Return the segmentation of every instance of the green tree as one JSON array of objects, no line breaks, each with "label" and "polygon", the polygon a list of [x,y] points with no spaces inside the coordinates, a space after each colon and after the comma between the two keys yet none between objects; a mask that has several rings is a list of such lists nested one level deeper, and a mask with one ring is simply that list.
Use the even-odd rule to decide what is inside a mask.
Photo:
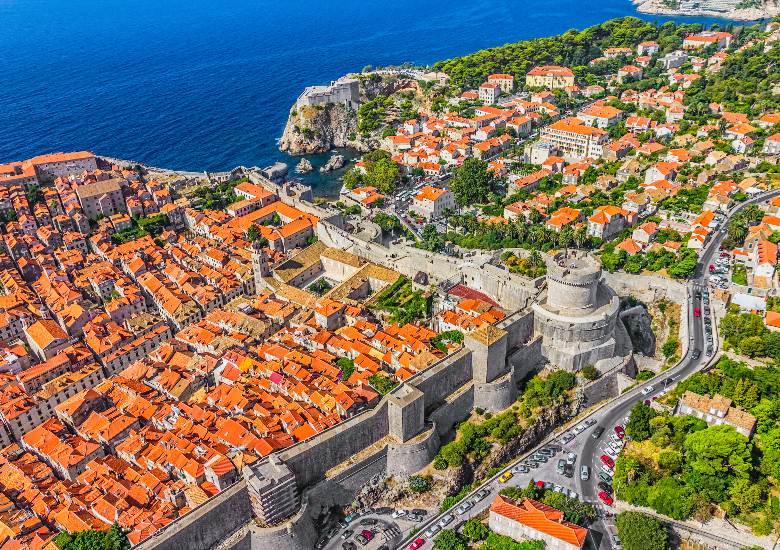
[{"label": "green tree", "polygon": [[357,169],[353,168],[352,169],[346,170],[342,177],[342,184],[349,189],[353,189],[360,186],[362,183],[362,175]]},{"label": "green tree", "polygon": [[616,521],[618,535],[625,550],[665,550],[669,549],[668,534],[663,524],[653,517],[637,512],[628,511],[618,514]]},{"label": "green tree", "polygon": [[644,440],[650,438],[652,433],[650,422],[657,414],[650,406],[646,405],[642,402],[638,402],[632,409],[629,417],[629,421],[625,428],[627,435],[635,440]]},{"label": "green tree", "polygon": [[438,550],[466,550],[466,542],[463,536],[458,533],[457,531],[449,529],[444,529],[438,534],[434,540],[434,547]]},{"label": "green tree", "polygon": [[495,178],[492,173],[487,170],[489,166],[487,162],[472,157],[466,159],[461,166],[455,170],[454,176],[451,182],[451,189],[458,204],[462,206],[487,202],[490,194],[494,189],[496,182]]},{"label": "green tree", "polygon": [[463,525],[463,535],[473,542],[480,541],[486,539],[490,531],[487,525],[486,525],[477,519],[470,519]]},{"label": "green tree", "polygon": [[751,468],[751,457],[752,445],[747,438],[728,425],[710,426],[704,430],[692,433],[686,437],[684,444],[687,455],[687,465],[695,472],[712,476],[729,476],[746,477]]},{"label": "green tree", "polygon": [[389,158],[384,158],[366,166],[365,182],[374,186],[382,193],[388,193],[392,191],[400,180],[400,170],[397,164]]}]

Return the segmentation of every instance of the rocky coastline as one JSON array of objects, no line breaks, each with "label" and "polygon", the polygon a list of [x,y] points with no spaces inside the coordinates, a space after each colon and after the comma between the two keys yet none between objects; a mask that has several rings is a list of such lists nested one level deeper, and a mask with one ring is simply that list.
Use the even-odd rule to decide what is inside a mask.
[{"label": "rocky coastline", "polygon": [[776,0],[759,0],[760,7],[738,8],[727,11],[709,9],[707,0],[702,0],[697,7],[688,9],[670,7],[661,0],[632,0],[636,6],[637,12],[656,15],[714,17],[738,21],[757,21],[770,18],[780,14],[780,3]]},{"label": "rocky coastline", "polygon": [[[325,153],[335,148],[348,148],[363,154],[378,148],[381,138],[381,128],[377,131],[364,135],[358,132],[358,115],[357,110],[338,103],[318,105],[300,105],[296,102],[291,109],[282,135],[279,141],[279,150],[294,156]],[[347,75],[343,78],[355,77],[359,82],[359,100],[360,104],[381,96],[389,96],[400,91],[409,91],[417,94],[421,91],[416,80],[397,74],[385,73],[365,73],[358,75]]]}]

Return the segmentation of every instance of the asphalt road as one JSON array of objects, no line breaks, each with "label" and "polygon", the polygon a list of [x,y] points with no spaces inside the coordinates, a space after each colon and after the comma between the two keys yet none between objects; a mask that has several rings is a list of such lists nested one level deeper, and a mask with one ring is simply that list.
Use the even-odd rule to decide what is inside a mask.
[{"label": "asphalt road", "polygon": [[[580,499],[606,511],[597,496],[598,474],[603,445],[618,423],[623,425],[633,406],[640,400],[651,399],[668,390],[672,385],[704,367],[714,358],[717,351],[717,338],[715,338],[712,358],[706,355],[705,318],[711,318],[711,308],[705,308],[701,297],[697,297],[697,292],[703,292],[707,287],[708,265],[718,252],[720,245],[726,234],[726,227],[731,217],[751,204],[756,204],[780,195],[780,188],[759,195],[735,206],[727,214],[726,219],[701,252],[696,272],[687,286],[688,296],[683,308],[688,316],[689,333],[690,337],[685,354],[677,365],[612,400],[581,419],[576,425],[559,432],[512,463],[510,469],[551,442],[562,445],[563,450],[538,469],[525,474],[517,474],[505,483],[499,482],[499,477],[505,470],[485,482],[463,500],[473,502],[473,506],[463,513],[458,513],[457,506],[446,513],[430,517],[420,524],[419,532],[413,537],[407,537],[395,548],[406,548],[414,539],[421,538],[425,541],[419,548],[426,549],[433,547],[431,529],[433,525],[441,525],[443,516],[450,514],[455,517],[444,527],[454,528],[488,508],[500,489],[508,485],[525,486],[529,479],[548,481],[577,492]],[[591,526],[591,547],[606,550],[612,547],[611,538],[614,527],[608,513],[604,518]],[[597,425],[605,428],[604,434],[597,440],[590,436],[595,427],[586,429],[567,444],[562,444],[561,437],[589,419],[595,420]],[[558,475],[555,471],[556,460],[570,451],[577,454],[574,477],[570,479]],[[590,480],[584,481],[578,477],[581,464],[589,465],[591,473]],[[490,493],[478,502],[474,497],[477,492],[484,489]],[[693,313],[694,308],[701,309],[701,317],[696,317]],[[693,359],[694,350],[700,350],[701,354],[698,359]],[[643,394],[642,390],[651,386],[653,390]]]}]

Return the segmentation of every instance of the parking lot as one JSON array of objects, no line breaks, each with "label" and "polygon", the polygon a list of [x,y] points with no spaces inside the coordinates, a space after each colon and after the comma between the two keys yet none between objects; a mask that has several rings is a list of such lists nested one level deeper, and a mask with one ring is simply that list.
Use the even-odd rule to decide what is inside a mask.
[{"label": "parking lot", "polygon": [[[547,452],[534,452],[513,465],[508,471],[511,476],[505,473],[486,485],[483,490],[465,499],[442,516],[433,524],[427,524],[408,548],[425,549],[433,547],[432,541],[441,530],[447,528],[458,528],[469,519],[478,516],[488,508],[501,489],[512,486],[524,489],[531,480],[549,490],[553,490],[590,503],[594,506],[601,517],[608,521],[600,530],[615,533],[609,522],[610,508],[597,497],[584,498],[577,490],[581,483],[592,483],[597,494],[603,489],[597,489],[597,484],[604,481],[598,475],[606,466],[598,467],[594,472],[594,467],[588,466],[588,480],[581,480],[581,453],[586,442],[592,439],[593,430],[598,429],[598,414],[592,418],[578,423],[554,441],[542,447]],[[601,449],[614,439],[610,435],[615,433],[612,426],[604,426],[603,434],[598,438],[599,446],[599,456],[607,453]],[[603,536],[604,544],[601,548],[611,548],[611,541]],[[563,459],[562,469],[558,466]]]}]

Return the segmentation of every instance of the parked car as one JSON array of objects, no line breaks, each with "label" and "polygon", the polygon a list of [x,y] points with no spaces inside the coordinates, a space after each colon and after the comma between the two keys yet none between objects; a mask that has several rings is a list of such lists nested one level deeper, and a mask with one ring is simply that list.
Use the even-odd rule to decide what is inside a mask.
[{"label": "parked car", "polygon": [[437,524],[432,524],[424,533],[424,537],[430,539],[432,539],[440,530],[441,532],[441,527]]},{"label": "parked car", "polygon": [[482,500],[488,496],[490,492],[486,489],[483,489],[474,494],[474,502],[478,502]]},{"label": "parked car", "polygon": [[568,478],[572,478],[574,474],[574,466],[569,464],[565,464],[563,475]]},{"label": "parked car", "polygon": [[610,469],[614,469],[614,462],[610,457],[606,455],[602,455],[600,458],[601,462]]},{"label": "parked car", "polygon": [[499,478],[499,482],[501,483],[505,483],[510,480],[513,476],[512,472],[510,471],[505,471]]},{"label": "parked car", "polygon": [[347,542],[342,543],[342,549],[345,550],[356,550],[357,546],[354,542],[350,541],[345,541]]},{"label": "parked car", "polygon": [[558,460],[558,461],[556,470],[559,475],[562,475],[564,472],[566,464],[566,459],[562,458]]},{"label": "parked car", "polygon": [[438,523],[439,526],[443,528],[444,527],[449,524],[454,520],[454,516],[451,514],[447,514],[441,518]]},{"label": "parked car", "polygon": [[408,512],[404,509],[399,509],[401,510],[396,510],[392,512],[391,516],[393,519],[397,519],[406,516]]},{"label": "parked car", "polygon": [[607,472],[602,469],[599,473],[598,476],[603,482],[612,484],[611,483],[612,479],[612,476]]},{"label": "parked car", "polygon": [[597,487],[601,490],[610,494],[614,493],[613,492],[613,489],[611,484],[607,482],[602,481],[597,484]]},{"label": "parked car", "polygon": [[569,452],[567,455],[566,460],[566,464],[570,465],[574,465],[576,462],[577,455],[573,452]]},{"label": "parked car", "polygon": [[602,491],[598,493],[598,495],[599,499],[606,505],[610,506],[612,505],[614,501],[612,497],[607,493],[604,491]]},{"label": "parked car", "polygon": [[586,465],[581,465],[580,472],[580,479],[583,480],[588,480],[590,477],[590,470],[588,466]]},{"label": "parked car", "polygon": [[614,426],[614,430],[617,435],[622,439],[624,438],[625,433],[624,429],[622,425],[618,424],[619,425]]},{"label": "parked car", "polygon": [[355,532],[351,530],[346,530],[341,536],[342,539],[345,540],[349,539],[352,535]]},{"label": "parked car", "polygon": [[456,510],[459,515],[461,515],[465,513],[473,507],[473,503],[470,501],[464,501],[458,506]]},{"label": "parked car", "polygon": [[586,427],[590,427],[596,424],[598,422],[594,419],[590,418],[585,421],[585,425]]},{"label": "parked car", "polygon": [[422,538],[417,538],[410,544],[409,549],[410,550],[417,550],[420,548],[425,544],[425,540]]},{"label": "parked car", "polygon": [[361,520],[360,519],[359,525],[368,526],[372,526],[377,524],[378,520],[374,518],[365,518]]}]

